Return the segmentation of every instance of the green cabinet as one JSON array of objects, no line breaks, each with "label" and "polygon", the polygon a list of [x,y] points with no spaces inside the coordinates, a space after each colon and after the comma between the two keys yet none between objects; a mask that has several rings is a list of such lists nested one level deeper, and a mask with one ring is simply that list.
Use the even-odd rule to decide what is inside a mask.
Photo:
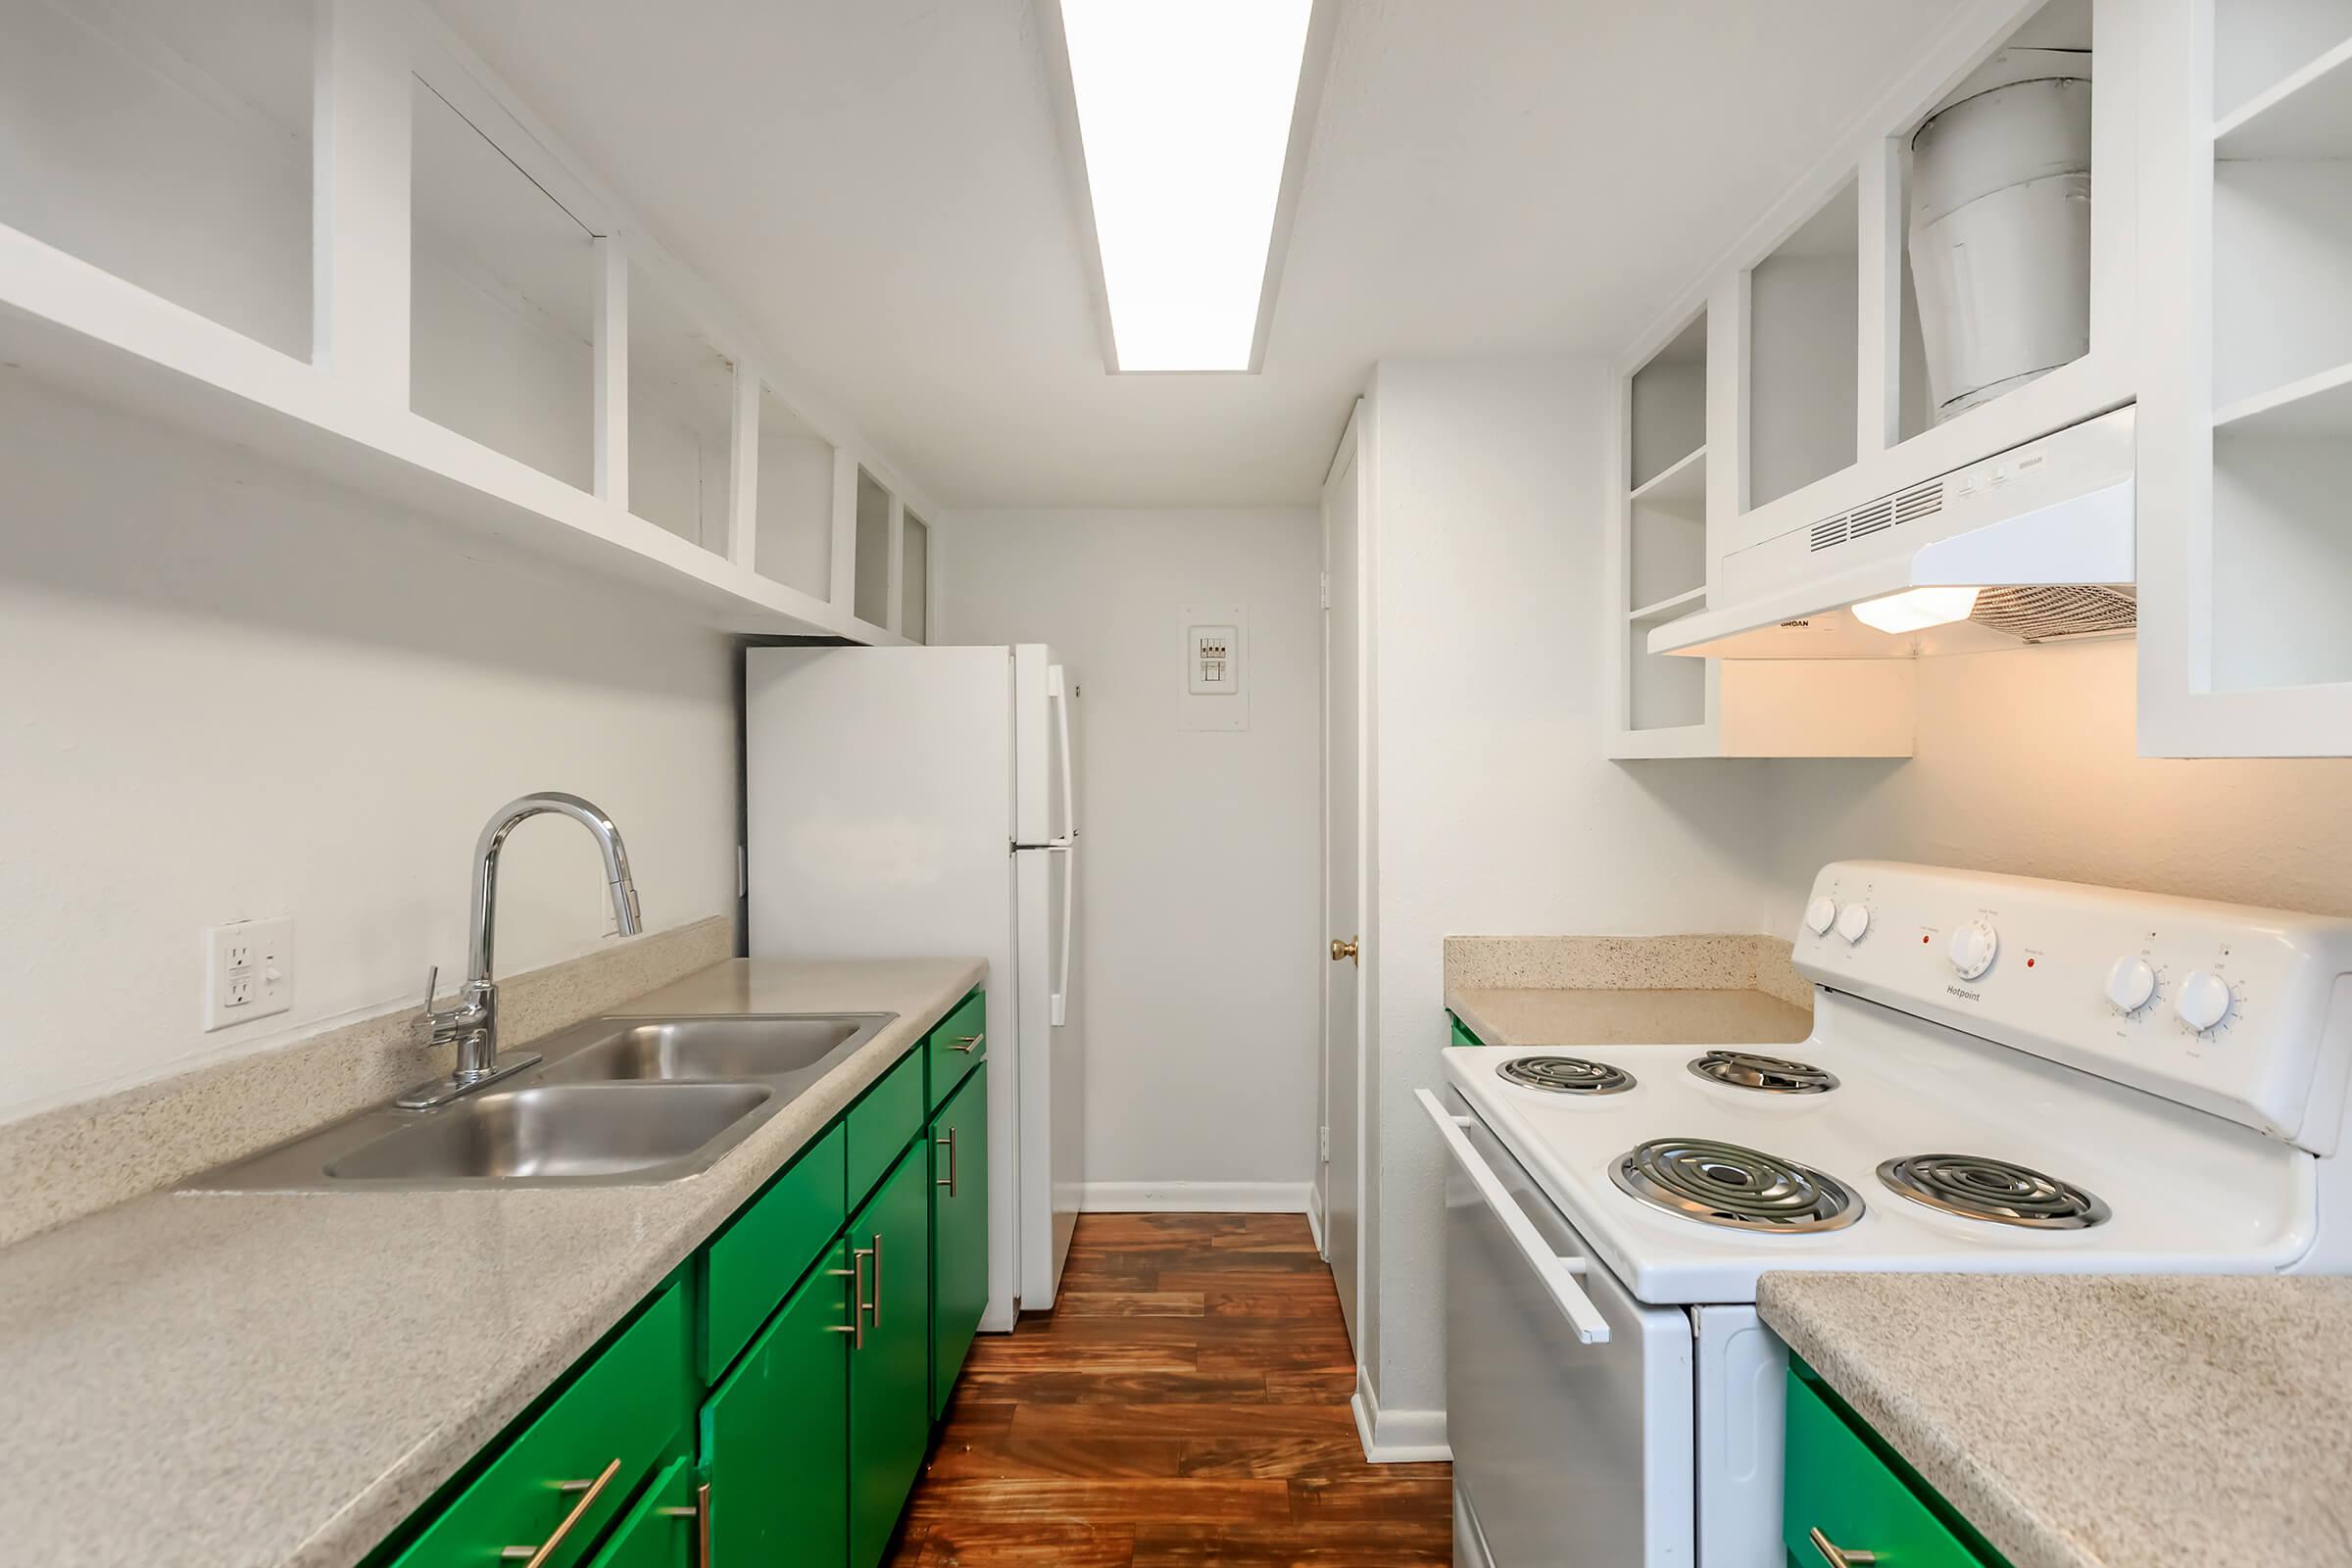
[{"label": "green cabinet", "polygon": [[690,1337],[684,1290],[673,1284],[574,1375],[572,1382],[427,1527],[397,1560],[401,1568],[434,1568],[461,1562],[497,1563],[511,1547],[546,1547],[545,1568],[566,1568],[584,1561],[590,1548],[674,1444],[690,1411]]},{"label": "green cabinet", "polygon": [[848,1388],[853,1287],[845,1245],[836,1240],[819,1254],[812,1270],[703,1406],[699,1433],[704,1475],[710,1488],[711,1568],[790,1563],[835,1568],[847,1560],[849,1471]]},{"label": "green cabinet", "polygon": [[708,1488],[701,1487],[691,1457],[682,1451],[669,1460],[592,1560],[589,1568],[697,1568],[699,1537]]},{"label": "green cabinet", "polygon": [[988,1072],[982,1063],[956,1089],[936,1115],[931,1130],[933,1250],[931,1413],[934,1420],[942,1416],[987,1302],[989,1288],[988,1199]]},{"label": "green cabinet", "polygon": [[927,1037],[925,1052],[929,1062],[929,1108],[936,1110],[971,1069],[986,1058],[985,993],[975,989]]},{"label": "green cabinet", "polygon": [[715,1383],[767,1319],[810,1259],[841,1228],[846,1210],[844,1130],[837,1126],[811,1146],[704,1250],[700,1270],[703,1331],[699,1339],[698,1365],[705,1385]]},{"label": "green cabinet", "polygon": [[1456,1047],[1482,1047],[1485,1043],[1463,1023],[1461,1019],[1449,1011],[1450,1033],[1449,1044]]},{"label": "green cabinet", "polygon": [[1902,1564],[1906,1568],[1999,1568],[2001,1560],[1986,1547],[1981,1553],[1962,1534],[1974,1535],[1936,1497],[1877,1450],[1802,1370],[1793,1366],[1788,1378],[1783,1542],[1789,1563],[1797,1568],[1819,1568],[1838,1553],[1852,1561]]},{"label": "green cabinet", "polygon": [[863,1199],[893,1166],[924,1125],[926,1106],[926,1052],[918,1048],[890,1069],[851,1109],[846,1120],[848,1180],[847,1194],[853,1204]]},{"label": "green cabinet", "polygon": [[923,1146],[908,1148],[850,1226],[848,1237],[863,1318],[862,1331],[852,1337],[849,1399],[850,1464],[850,1562],[853,1568],[873,1568],[881,1559],[924,1456],[930,1425],[930,1163]]}]

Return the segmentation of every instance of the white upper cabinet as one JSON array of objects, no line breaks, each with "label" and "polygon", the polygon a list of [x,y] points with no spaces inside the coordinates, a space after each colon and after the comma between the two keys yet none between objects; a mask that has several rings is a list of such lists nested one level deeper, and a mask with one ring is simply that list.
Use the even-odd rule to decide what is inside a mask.
[{"label": "white upper cabinet", "polygon": [[[687,602],[724,629],[895,642],[926,630],[928,533],[916,518],[909,577],[903,519],[910,486],[799,389],[788,401],[760,368],[785,363],[699,277],[675,260],[426,8],[400,0],[0,0],[0,373],[32,375]],[[861,483],[883,494],[882,526],[871,547],[860,529]]]},{"label": "white upper cabinet", "polygon": [[2352,5],[2342,0],[2153,0],[2146,113],[2149,362],[2140,414],[2140,750],[2162,756],[2352,756]]},{"label": "white upper cabinet", "polygon": [[[2158,25],[2147,0],[1974,0],[1858,113],[1849,135],[1710,267],[1619,362],[1624,421],[1609,487],[1618,509],[1610,590],[1611,756],[1909,756],[1913,714],[1910,661],[1874,659],[1704,660],[1649,652],[1652,635],[1724,592],[1725,559],[1873,508],[1913,487],[2134,402],[2145,374],[2140,289],[2147,34]],[[1651,443],[1642,432],[1645,383],[1685,358],[1688,331],[1704,320],[1703,529],[1695,578],[1684,553],[1671,601],[1651,570],[1662,507],[1634,489]],[[1697,675],[1659,666],[1698,662]]]},{"label": "white upper cabinet", "polygon": [[[1717,557],[1849,510],[2132,402],[2137,393],[2138,0],[1983,1],[1969,7],[1865,118],[1861,131],[1742,240],[1704,290],[1713,312],[1730,318],[1737,365],[1708,440],[1723,448],[1733,502],[1710,543]],[[2012,133],[2022,111],[2030,122],[2022,159]],[[1995,104],[2005,124],[1986,124],[1984,110]]]}]

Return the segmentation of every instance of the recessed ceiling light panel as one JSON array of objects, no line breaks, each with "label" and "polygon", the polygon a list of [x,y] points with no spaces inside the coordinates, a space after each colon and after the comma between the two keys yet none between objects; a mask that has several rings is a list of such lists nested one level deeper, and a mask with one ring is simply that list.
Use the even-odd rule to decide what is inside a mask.
[{"label": "recessed ceiling light panel", "polygon": [[1122,371],[1239,371],[1254,368],[1262,307],[1276,269],[1270,268],[1314,12],[1313,0],[1060,0],[1062,33],[1110,332],[1112,368]]}]

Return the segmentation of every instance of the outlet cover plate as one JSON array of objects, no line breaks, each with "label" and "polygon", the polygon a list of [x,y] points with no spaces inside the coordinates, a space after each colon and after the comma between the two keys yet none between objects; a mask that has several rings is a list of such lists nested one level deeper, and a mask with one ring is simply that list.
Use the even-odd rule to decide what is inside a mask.
[{"label": "outlet cover plate", "polygon": [[203,1028],[209,1032],[290,1010],[293,991],[292,920],[281,918],[238,922],[210,928],[205,933],[206,976]]}]

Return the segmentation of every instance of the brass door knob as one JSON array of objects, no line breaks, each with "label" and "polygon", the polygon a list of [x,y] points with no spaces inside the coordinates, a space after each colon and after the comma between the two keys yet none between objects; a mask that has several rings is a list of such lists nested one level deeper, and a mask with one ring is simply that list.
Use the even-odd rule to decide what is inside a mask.
[{"label": "brass door knob", "polygon": [[1354,939],[1345,940],[1333,938],[1330,945],[1330,956],[1332,961],[1352,960],[1360,961],[1358,941]]}]

